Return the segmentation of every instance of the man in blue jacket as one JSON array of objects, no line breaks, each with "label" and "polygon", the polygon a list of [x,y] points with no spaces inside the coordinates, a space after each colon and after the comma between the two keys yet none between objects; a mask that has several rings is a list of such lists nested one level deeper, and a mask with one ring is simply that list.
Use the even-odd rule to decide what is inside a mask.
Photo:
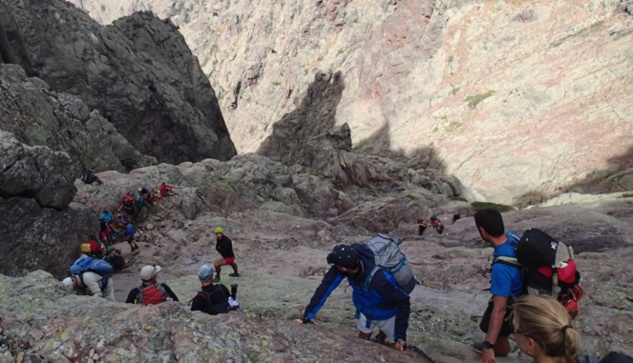
[{"label": "man in blue jacket", "polygon": [[410,302],[409,295],[398,287],[392,275],[383,269],[377,269],[372,277],[371,273],[375,265],[373,252],[364,244],[354,244],[350,245],[337,245],[327,257],[327,261],[332,266],[328,271],[305,309],[303,323],[314,323],[315,316],[335,288],[340,284],[343,279],[347,278],[353,290],[353,302],[356,308],[356,319],[359,332],[359,337],[369,339],[375,328],[379,329],[377,340],[383,340],[387,337],[392,337],[395,342],[394,348],[403,351],[406,346],[406,334],[410,312]]}]

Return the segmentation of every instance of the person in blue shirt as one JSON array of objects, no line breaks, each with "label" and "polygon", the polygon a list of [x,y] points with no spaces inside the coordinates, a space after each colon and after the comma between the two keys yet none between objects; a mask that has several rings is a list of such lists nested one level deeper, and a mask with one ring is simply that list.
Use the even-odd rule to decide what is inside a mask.
[{"label": "person in blue shirt", "polygon": [[139,248],[135,241],[134,242],[135,232],[135,227],[132,223],[128,223],[125,229],[124,235],[127,242],[130,246],[132,252],[139,249]]},{"label": "person in blue shirt", "polygon": [[[482,363],[490,363],[495,361],[495,356],[506,357],[512,349],[508,338],[513,332],[512,324],[506,319],[511,311],[511,306],[515,299],[523,293],[523,284],[520,268],[501,263],[493,263],[490,290],[492,297],[482,319],[480,326],[481,330],[486,333],[483,343],[476,343],[473,348],[482,352]],[[516,257],[515,249],[518,242],[518,236],[511,232],[506,233],[502,217],[499,211],[492,209],[485,209],[476,213],[474,217],[476,226],[482,239],[494,246],[494,258],[501,256]]]},{"label": "person in blue shirt", "polygon": [[406,334],[410,312],[410,302],[409,295],[399,287],[391,274],[382,269],[377,269],[372,278],[370,274],[375,264],[373,252],[364,244],[357,243],[350,245],[337,245],[326,259],[331,266],[316,290],[305,310],[303,319],[298,321],[305,323],[314,323],[315,316],[332,292],[346,277],[353,291],[352,297],[356,310],[356,319],[360,338],[369,339],[375,329],[379,330],[376,339],[382,341],[387,338],[393,338],[395,343],[394,348],[398,350],[404,350],[406,346]]}]

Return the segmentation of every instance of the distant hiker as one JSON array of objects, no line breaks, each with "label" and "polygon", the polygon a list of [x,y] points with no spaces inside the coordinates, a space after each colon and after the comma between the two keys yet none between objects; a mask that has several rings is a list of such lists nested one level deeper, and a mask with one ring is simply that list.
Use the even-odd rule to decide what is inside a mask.
[{"label": "distant hiker", "polygon": [[124,259],[120,250],[113,246],[109,246],[106,250],[106,253],[104,259],[107,262],[112,266],[115,272],[122,272],[127,268],[127,264]]},{"label": "distant hiker", "polygon": [[131,249],[131,252],[133,252],[139,248],[135,241],[134,242],[135,232],[135,227],[132,223],[128,223],[126,227],[125,228],[124,236],[126,241],[129,245]]},{"label": "distant hiker", "polygon": [[143,187],[140,187],[137,189],[137,193],[143,197],[148,206],[149,206],[153,205],[152,196],[150,192],[147,188]]},{"label": "distant hiker", "polygon": [[215,271],[217,272],[214,282],[220,282],[221,278],[220,279],[221,266],[230,265],[235,273],[229,274],[229,276],[234,277],[239,277],[238,268],[237,264],[235,262],[235,256],[233,250],[232,241],[228,237],[223,234],[223,228],[218,226],[215,230],[216,240],[216,249],[222,257],[222,259],[217,260],[214,264]]},{"label": "distant hiker", "polygon": [[[506,320],[511,311],[511,307],[515,297],[519,297],[523,291],[523,283],[520,269],[503,264],[493,264],[491,270],[491,284],[490,291],[492,297],[480,323],[480,328],[486,335],[483,343],[477,343],[472,346],[482,353],[482,363],[495,362],[495,356],[502,357],[507,356],[511,349],[508,337],[513,331],[512,324]],[[516,257],[516,246],[519,240],[519,236],[510,232],[505,232],[503,220],[499,211],[492,209],[485,209],[476,213],[474,217],[476,226],[482,239],[494,246],[494,257],[501,256]]]},{"label": "distant hiker", "polygon": [[136,211],[134,200],[130,192],[128,192],[123,196],[122,201],[118,209],[119,211],[123,210],[126,214],[130,216],[134,216],[135,215],[137,210]]},{"label": "distant hiker", "polygon": [[177,195],[178,194],[173,191],[174,187],[163,182],[160,186],[159,188],[160,198]]},{"label": "distant hiker", "polygon": [[300,322],[305,323],[314,323],[315,315],[322,307],[333,290],[346,278],[352,288],[352,299],[356,309],[356,320],[360,338],[369,339],[375,328],[379,330],[376,340],[382,341],[386,338],[393,338],[395,342],[394,348],[398,350],[404,350],[406,346],[406,334],[410,312],[410,302],[409,295],[398,286],[393,276],[382,268],[375,269],[374,252],[365,244],[358,244],[348,245],[337,245],[327,257],[327,262],[332,266],[327,272],[319,286],[316,290],[304,312],[304,317]]},{"label": "distant hiker", "polygon": [[231,310],[239,309],[239,303],[236,299],[237,289],[237,284],[231,285],[231,293],[223,284],[213,285],[213,276],[215,272],[214,267],[208,264],[203,264],[199,270],[198,275],[202,288],[191,301],[191,311],[202,311],[212,315],[227,313]]},{"label": "distant hiker", "polygon": [[418,235],[422,236],[427,227],[428,226],[426,221],[423,219],[419,219],[418,222]]},{"label": "distant hiker", "polygon": [[102,245],[96,242],[94,236],[91,239],[85,242],[80,245],[80,250],[83,256],[94,257],[92,258],[103,259],[105,250]]},{"label": "distant hiker", "polygon": [[113,271],[112,265],[100,259],[83,255],[77,258],[69,268],[70,276],[62,280],[65,286],[75,289],[78,293],[86,295],[91,295],[105,298],[115,302],[113,283],[111,278]]},{"label": "distant hiker", "polygon": [[131,221],[130,216],[125,213],[121,213],[120,211],[117,215],[117,226],[123,229],[125,229],[127,226]]},{"label": "distant hiker", "polygon": [[435,215],[434,213],[430,219],[432,228],[434,228],[438,234],[442,234],[444,231],[444,226],[441,222],[441,220],[437,217],[436,213]]},{"label": "distant hiker", "polygon": [[146,265],[141,269],[140,274],[142,285],[131,290],[126,300],[126,303],[140,304],[145,305],[152,305],[159,304],[165,301],[179,301],[176,295],[166,283],[157,283],[157,273],[161,271],[161,267],[157,265]]},{"label": "distant hiker", "polygon": [[96,175],[96,169],[97,168],[93,167],[90,169],[84,168],[80,177],[81,181],[87,184],[91,184],[96,181],[100,186],[103,182]]},{"label": "distant hiker", "polygon": [[572,321],[565,308],[555,299],[546,295],[530,295],[517,299],[513,308],[513,320],[515,341],[522,352],[535,359],[535,363],[552,362],[561,362],[568,363],[577,362],[581,347],[581,338],[579,332],[571,326]]},{"label": "distant hiker", "polygon": [[112,245],[116,239],[118,231],[114,225],[115,221],[113,216],[111,212],[107,210],[103,210],[103,211],[100,217],[100,224],[101,222],[100,228],[101,240],[109,245]]},{"label": "distant hiker", "polygon": [[459,213],[455,213],[453,216],[452,223],[454,224],[457,220],[461,219],[461,214]]}]

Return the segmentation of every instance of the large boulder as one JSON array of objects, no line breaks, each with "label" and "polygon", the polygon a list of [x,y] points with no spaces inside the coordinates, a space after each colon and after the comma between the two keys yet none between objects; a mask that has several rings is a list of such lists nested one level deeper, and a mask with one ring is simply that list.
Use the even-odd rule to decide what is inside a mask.
[{"label": "large boulder", "polygon": [[56,152],[42,146],[33,147],[20,143],[12,134],[0,130],[0,197],[0,231],[0,273],[12,275],[20,275],[36,269],[44,269],[58,276],[62,276],[78,252],[77,246],[98,230],[97,218],[89,209],[82,205],[71,203],[76,191],[74,184],[75,177],[70,157],[64,152]]},{"label": "large boulder", "polygon": [[2,86],[0,102],[0,128],[14,133],[21,142],[31,145],[39,145],[46,146],[53,150],[65,150],[73,160],[75,175],[79,175],[82,166],[95,167],[99,170],[115,170],[124,171],[157,163],[156,159],[139,153],[124,137],[120,135],[114,126],[100,115],[98,111],[92,110],[77,96],[52,91],[47,83],[36,77],[28,77],[22,67],[12,64],[0,64],[0,82]]},{"label": "large boulder", "polygon": [[73,184],[75,177],[71,159],[67,153],[53,151],[46,147],[40,146],[33,147],[20,143],[13,134],[0,130],[0,163],[1,167],[0,178],[0,197],[6,198],[19,197],[33,198],[43,207],[62,209],[68,205],[72,200],[76,190]]},{"label": "large boulder", "polygon": [[3,54],[8,54],[5,62],[17,62],[32,76],[37,76],[48,82],[53,90],[80,96],[91,109],[97,109],[141,153],[151,155],[164,162],[196,161],[211,157],[228,161],[236,152],[227,130],[213,90],[198,63],[175,26],[168,20],[162,21],[150,13],[139,13],[118,21],[115,25],[106,27],[100,25],[69,3],[58,0],[44,1],[27,0],[19,2],[5,1],[0,5],[3,9]]}]

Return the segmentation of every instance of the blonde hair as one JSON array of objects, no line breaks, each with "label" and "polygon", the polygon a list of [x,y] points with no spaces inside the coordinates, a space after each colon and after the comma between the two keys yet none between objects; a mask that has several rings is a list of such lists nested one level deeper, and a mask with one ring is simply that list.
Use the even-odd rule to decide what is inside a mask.
[{"label": "blonde hair", "polygon": [[558,358],[558,362],[570,363],[574,363],[579,352],[580,344],[580,335],[576,330],[571,327],[571,319],[567,311],[558,301],[547,295],[531,295],[518,298],[514,305],[514,322],[515,334],[521,334],[534,340],[546,356],[553,358]]}]

